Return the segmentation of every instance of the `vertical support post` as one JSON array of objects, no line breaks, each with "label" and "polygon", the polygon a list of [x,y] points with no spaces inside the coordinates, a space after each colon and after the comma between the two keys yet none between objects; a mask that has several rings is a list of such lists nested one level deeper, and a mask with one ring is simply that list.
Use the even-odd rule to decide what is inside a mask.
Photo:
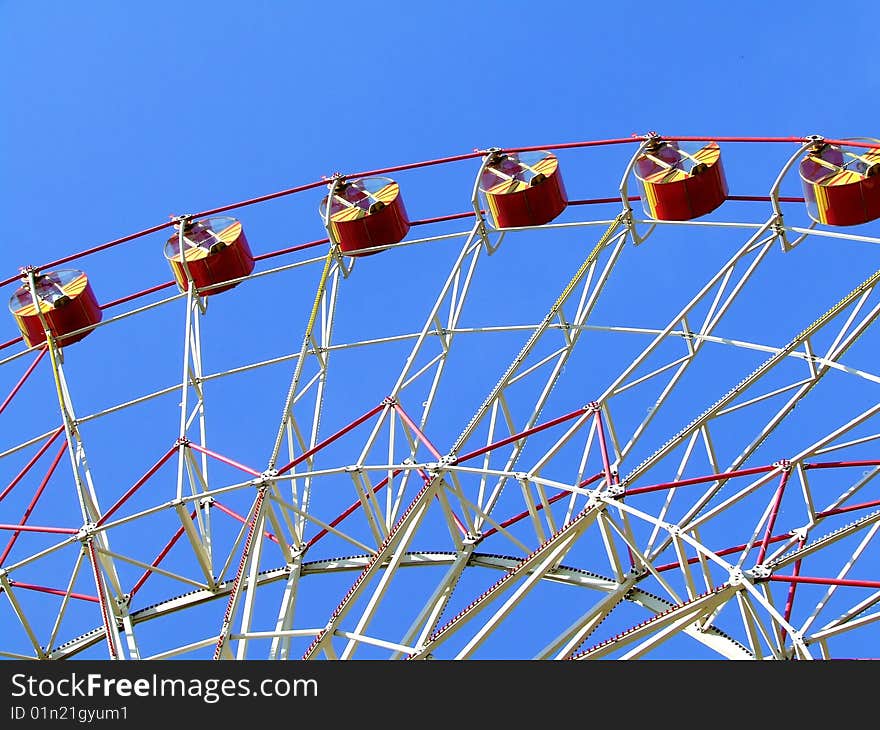
[{"label": "vertical support post", "polygon": [[[124,601],[124,594],[113,559],[105,554],[109,549],[109,542],[105,531],[91,532],[92,527],[101,519],[101,511],[88,463],[85,446],[81,437],[71,397],[62,366],[64,354],[58,345],[43,311],[37,294],[36,271],[33,267],[27,267],[26,272],[33,303],[43,325],[47,349],[50,359],[56,392],[63,421],[71,467],[85,531],[89,532],[90,557],[96,570],[96,580],[100,581],[99,592],[106,600],[101,609],[110,614],[106,622],[108,626],[108,642],[113,642],[113,649],[117,654],[117,658],[125,658],[116,626],[120,603]],[[96,555],[91,541],[96,541],[101,550],[102,555]],[[107,578],[109,586],[101,578],[99,564]],[[102,585],[104,593],[100,593]]]},{"label": "vertical support post", "polygon": [[[207,448],[207,432],[201,351],[200,318],[205,312],[191,276],[187,273],[188,278],[182,370],[180,393],[180,414],[177,447],[177,481],[176,498],[179,503],[184,497],[185,482],[189,482],[189,496],[195,496],[208,490],[209,484],[207,455],[203,451],[197,461],[189,448],[189,432],[198,418],[199,442]],[[210,500],[201,499],[196,501],[197,540],[207,564],[204,568],[210,581],[213,576],[213,552],[211,548]],[[190,401],[190,390],[194,393],[194,403]],[[187,531],[192,540],[196,531]],[[181,243],[182,247],[182,228],[181,224]]]}]

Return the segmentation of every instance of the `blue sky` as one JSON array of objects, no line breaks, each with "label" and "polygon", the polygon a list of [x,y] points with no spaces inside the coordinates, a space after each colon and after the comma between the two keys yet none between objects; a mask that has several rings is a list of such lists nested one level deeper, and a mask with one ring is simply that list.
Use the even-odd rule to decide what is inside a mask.
[{"label": "blue sky", "polygon": [[[7,103],[0,119],[0,204],[6,231],[0,251],[0,278],[166,222],[169,216],[202,211],[319,180],[334,173],[372,170],[484,150],[629,137],[655,131],[669,136],[846,138],[877,135],[879,84],[872,44],[837,40],[866,14],[863,2],[835,6],[835,21],[812,3],[668,3],[482,2],[343,4],[215,1],[131,3],[0,0],[0,93]],[[780,347],[876,268],[873,244],[814,239],[785,258],[777,245],[719,335]],[[180,381],[184,302],[180,301],[112,323],[69,349],[64,365],[77,414],[92,413]],[[662,245],[628,248],[597,307],[594,323],[660,327],[744,241],[722,230],[658,231]],[[215,372],[298,351],[321,268],[313,265],[246,284],[209,302],[203,333],[206,371]],[[468,298],[467,321],[472,326],[537,323],[605,228],[521,232],[484,263]],[[341,342],[418,331],[454,260],[460,244],[435,242],[361,260],[342,287],[335,337]],[[209,393],[209,446],[260,471],[265,467],[293,368],[290,363],[213,384]],[[173,395],[132,413],[82,427],[95,482],[110,504],[174,443],[179,414]],[[457,369],[451,367],[430,435],[444,453],[525,340],[523,333],[486,340],[462,338]],[[326,436],[382,401],[403,364],[409,347],[401,344],[340,355],[321,423]],[[87,271],[99,300],[106,302],[171,280],[161,249],[167,234],[158,232],[70,264]],[[323,238],[318,208],[323,187],[230,213],[240,218],[255,255]],[[804,419],[781,429],[777,450],[754,456],[758,464],[793,453],[876,401],[875,385],[834,373],[828,394],[803,403]],[[715,349],[697,378],[657,420],[643,457],[763,360],[763,355]],[[478,159],[397,175],[412,220],[466,212]],[[625,339],[575,357],[543,413],[549,419],[592,400],[645,344]],[[614,197],[633,145],[559,152],[570,199]],[[47,360],[0,419],[1,450],[57,426],[57,405]],[[765,196],[795,145],[731,145],[722,147],[731,195]],[[314,603],[302,602],[303,626],[320,625],[356,574],[327,575]],[[75,508],[59,471],[38,524],[62,524]],[[769,204],[728,203],[713,220],[764,222]],[[16,523],[39,481],[7,500],[0,523]],[[4,398],[33,357],[28,355],[3,365],[0,386]],[[612,219],[619,205],[570,209],[563,220]],[[377,617],[377,632],[389,638],[412,619],[405,612]],[[55,567],[27,575],[30,582],[61,587],[70,575]],[[173,531],[173,514],[137,559],[150,561]],[[34,449],[0,460],[1,483],[9,482]],[[70,617],[70,638],[101,621],[91,609]],[[19,633],[4,651],[27,651],[16,618],[5,605],[0,620]],[[416,605],[432,584],[428,575],[399,590]],[[852,350],[852,368],[872,369],[869,339]],[[523,606],[511,626],[528,626],[549,599]],[[356,496],[349,490],[320,508],[327,522]],[[317,248],[258,264],[259,270],[324,254]],[[503,636],[485,647],[491,656],[519,656]],[[733,459],[745,424],[718,438]],[[358,448],[357,439],[327,457],[346,464]],[[12,318],[0,319],[0,343],[18,335]],[[563,599],[562,623],[583,612],[579,603]],[[34,603],[30,610],[51,626],[52,606]],[[171,628],[198,640],[198,631],[177,617]],[[793,204],[787,223],[805,226],[806,213]],[[802,194],[794,174],[781,187],[784,195]],[[460,590],[477,594],[486,581],[477,576]],[[522,499],[499,507],[505,517],[522,509]],[[161,640],[144,638],[145,654],[161,650]],[[251,502],[236,493],[235,510],[245,514]],[[465,230],[458,223],[430,230],[438,234]],[[142,508],[171,497],[143,496]],[[681,643],[670,654],[685,655],[694,647]],[[217,483],[234,478],[218,466]],[[100,642],[86,656],[107,655]],[[876,237],[876,224],[858,232]],[[672,479],[669,467],[653,481]],[[403,403],[415,415],[420,402]]]}]

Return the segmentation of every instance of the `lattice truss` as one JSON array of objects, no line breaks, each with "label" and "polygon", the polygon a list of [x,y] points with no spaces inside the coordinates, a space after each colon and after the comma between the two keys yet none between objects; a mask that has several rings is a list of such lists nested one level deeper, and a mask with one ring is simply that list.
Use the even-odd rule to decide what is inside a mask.
[{"label": "lattice truss", "polygon": [[[5,343],[0,460],[0,655],[9,658],[474,658],[609,659],[654,658],[807,659],[871,655],[878,644],[878,437],[877,319],[880,301],[871,223],[851,230],[796,222],[804,199],[780,195],[808,141],[770,175],[766,196],[733,196],[711,216],[684,222],[655,221],[634,207],[633,161],[649,140],[640,136],[612,146],[568,145],[560,160],[573,194],[598,174],[609,198],[573,200],[557,221],[536,227],[497,228],[475,182],[466,214],[469,182],[441,194],[430,177],[451,166],[478,181],[489,152],[401,168],[401,187],[436,216],[419,220],[408,237],[374,256],[344,257],[325,216],[326,239],[257,256],[258,268],[234,289],[210,299],[193,285],[179,294],[124,296],[84,342],[63,348],[51,337],[37,348]],[[746,168],[755,146],[729,144],[725,149]],[[125,376],[135,360],[158,382]]]}]

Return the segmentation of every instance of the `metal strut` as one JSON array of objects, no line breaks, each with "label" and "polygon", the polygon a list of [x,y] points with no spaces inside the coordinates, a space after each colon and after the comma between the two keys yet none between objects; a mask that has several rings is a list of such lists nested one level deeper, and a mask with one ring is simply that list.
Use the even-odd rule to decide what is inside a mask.
[{"label": "metal strut", "polygon": [[552,323],[568,296],[614,235],[618,228],[625,223],[626,217],[622,212],[610,224],[598,242],[558,297],[544,318],[502,376],[456,440],[449,451],[449,455],[454,457],[470,436],[477,424],[541,337]]},{"label": "metal strut", "polygon": [[868,289],[876,285],[880,279],[880,269],[870,276],[799,333],[785,346],[766,360],[725,394],[671,438],[652,454],[645,459],[620,480],[623,487],[631,483],[679,443],[720,409],[731,402],[774,366],[787,357],[808,337],[823,326]]},{"label": "metal strut", "polygon": [[331,247],[326,256],[322,273],[319,282],[314,302],[309,317],[300,351],[289,390],[285,400],[281,423],[268,465],[269,470],[275,468],[276,462],[283,438],[284,429],[290,414],[295,394],[301,375],[312,334],[331,269],[331,265],[334,258],[334,251]]}]

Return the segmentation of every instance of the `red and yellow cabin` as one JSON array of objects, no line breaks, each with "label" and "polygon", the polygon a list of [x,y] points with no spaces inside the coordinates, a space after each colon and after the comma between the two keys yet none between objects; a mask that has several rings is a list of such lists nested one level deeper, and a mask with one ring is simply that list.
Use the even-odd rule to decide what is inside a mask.
[{"label": "red and yellow cabin", "polygon": [[59,346],[63,347],[83,339],[102,318],[102,312],[86,275],[79,270],[59,270],[35,275],[36,303],[27,278],[13,294],[8,305],[29,348],[46,341],[46,326]]},{"label": "red and yellow cabin", "polygon": [[674,142],[658,139],[646,147],[636,160],[635,174],[642,188],[643,209],[649,217],[659,220],[692,220],[713,211],[727,199],[728,189],[718,144],[713,142],[692,151]]},{"label": "red and yellow cabin", "polygon": [[542,225],[555,219],[567,206],[568,200],[556,155],[545,151],[522,153],[500,153],[489,159],[481,176],[480,189],[486,198],[496,228],[509,228]]},{"label": "red and yellow cabin", "polygon": [[[202,295],[207,296],[229,290],[238,284],[240,279],[247,276],[253,271],[255,262],[240,222],[231,217],[217,217],[185,222],[181,241],[179,223],[175,225],[176,233],[166,241],[164,252],[174,274],[175,279],[181,291],[186,291],[190,277]],[[232,283],[220,286],[224,282]],[[181,242],[183,250],[181,255]]]},{"label": "red and yellow cabin", "polygon": [[[329,223],[331,230],[343,253],[350,256],[370,255],[379,252],[384,247],[400,242],[408,233],[410,226],[398,183],[386,177],[372,177],[337,182],[330,202]],[[319,209],[322,219],[327,217],[328,194],[321,202]]]},{"label": "red and yellow cabin", "polygon": [[799,170],[809,216],[818,223],[836,226],[847,226],[865,223],[880,217],[880,149],[853,148],[849,149],[825,143],[818,143],[810,148],[800,163]]}]

